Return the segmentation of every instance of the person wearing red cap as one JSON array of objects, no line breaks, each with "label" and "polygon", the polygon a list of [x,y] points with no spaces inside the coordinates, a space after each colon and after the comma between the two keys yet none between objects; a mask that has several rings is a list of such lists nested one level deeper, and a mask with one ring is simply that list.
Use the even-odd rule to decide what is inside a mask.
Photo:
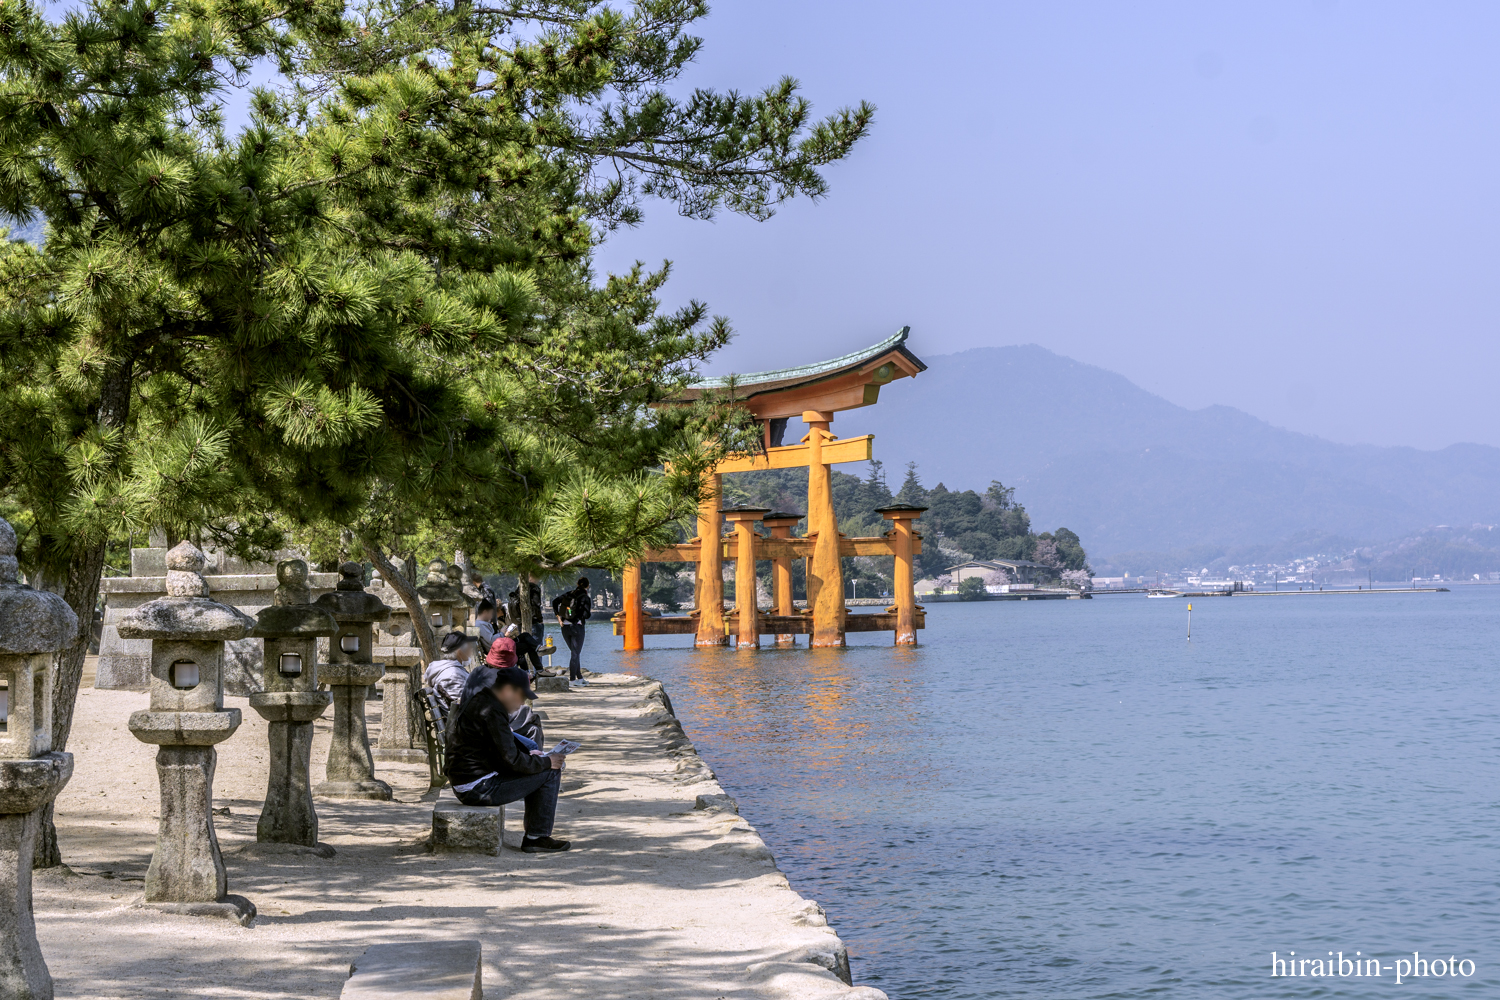
[{"label": "person wearing red cap", "polygon": [[[509,711],[508,722],[512,732],[520,733],[539,746],[544,743],[544,733],[540,720],[527,702],[535,698],[528,687],[527,700]],[[486,665],[501,670],[514,668],[526,676],[526,672],[517,666],[518,658],[515,640],[506,635],[495,639],[485,661]]]}]

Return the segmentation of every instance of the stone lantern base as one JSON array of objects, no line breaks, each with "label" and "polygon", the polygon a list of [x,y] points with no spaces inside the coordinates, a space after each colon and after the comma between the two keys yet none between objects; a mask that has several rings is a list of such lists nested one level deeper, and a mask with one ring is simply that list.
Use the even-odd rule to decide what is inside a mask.
[{"label": "stone lantern base", "polygon": [[254,919],[255,908],[245,897],[227,895],[227,876],[212,819],[212,787],[217,755],[213,745],[231,736],[242,719],[238,708],[217,712],[177,712],[137,711],[130,716],[129,729],[140,741],[159,745],[156,760],[161,796],[158,838],[145,881],[144,905],[167,912],[233,919],[247,926]]},{"label": "stone lantern base", "polygon": [[34,852],[40,830],[42,806],[53,800],[73,774],[73,755],[53,752],[32,759],[0,760],[0,996],[44,1000],[53,998],[53,985],[36,937],[32,907],[31,877]]},{"label": "stone lantern base", "polygon": [[319,678],[329,684],[333,701],[334,715],[332,736],[327,763],[326,780],[314,789],[315,796],[329,798],[389,801],[394,797],[390,786],[374,777],[374,768],[365,717],[365,689],[384,673],[382,664],[363,662],[343,662],[319,665]]},{"label": "stone lantern base", "polygon": [[425,745],[419,748],[415,740],[419,719],[413,716],[412,693],[414,689],[413,668],[388,663],[384,674],[380,681],[383,690],[381,731],[378,743],[372,750],[374,759],[379,761],[427,764],[428,758]]},{"label": "stone lantern base", "polygon": [[264,692],[250,696],[250,706],[269,722],[269,763],[268,788],[262,813],[257,824],[257,841],[261,843],[299,845],[314,849],[322,856],[332,856],[334,849],[318,844],[318,820],[313,800],[310,776],[310,760],[314,722],[331,702],[331,694],[317,691]]}]

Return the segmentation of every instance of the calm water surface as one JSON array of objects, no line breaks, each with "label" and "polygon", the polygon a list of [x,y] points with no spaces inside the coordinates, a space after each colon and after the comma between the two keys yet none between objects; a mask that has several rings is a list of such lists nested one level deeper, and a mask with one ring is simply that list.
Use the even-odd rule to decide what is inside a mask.
[{"label": "calm water surface", "polygon": [[[881,987],[895,1000],[985,998],[1500,996],[1500,683],[1500,587],[1471,587],[1441,594],[1195,599],[1192,643],[1184,641],[1188,602],[1120,596],[1084,601],[932,605],[920,648],[894,650],[887,635],[841,651],[696,652],[667,636],[643,654],[622,654],[603,630],[592,632],[590,665],[662,678],[690,735],[799,891],[821,902],[850,949],[857,984]],[[1271,978],[1270,952],[1322,958],[1329,953],[1473,960],[1474,976],[1421,979]]]}]

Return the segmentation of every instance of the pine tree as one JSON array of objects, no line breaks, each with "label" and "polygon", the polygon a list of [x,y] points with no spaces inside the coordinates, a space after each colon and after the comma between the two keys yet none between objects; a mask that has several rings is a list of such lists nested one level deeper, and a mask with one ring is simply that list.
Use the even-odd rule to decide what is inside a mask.
[{"label": "pine tree", "polygon": [[[54,17],[25,0],[0,0],[0,213],[22,226],[43,225],[44,241],[0,245],[0,498],[34,527],[31,563],[65,579],[64,596],[90,622],[108,537],[157,525],[247,551],[275,544],[283,528],[355,528],[361,546],[439,527],[469,552],[521,572],[623,558],[666,534],[702,491],[701,470],[741,440],[746,421],[721,404],[653,410],[731,335],[700,303],[664,314],[656,298],[669,269],[597,277],[589,255],[613,227],[639,222],[643,198],[666,198],[694,218],[725,209],[765,219],[782,199],[826,192],[818,167],[843,157],[868,128],[874,111],[864,104],[817,123],[789,80],[752,97],[697,91],[681,102],[667,93],[701,46],[686,30],[707,7],[682,0],[641,0],[622,11],[585,0],[443,7],[402,2],[197,5],[97,0]],[[248,126],[230,135],[220,104],[260,57],[275,61],[289,89],[255,92]],[[54,708],[54,746],[65,747],[85,648],[80,642],[62,658]],[[670,458],[671,476],[648,471]]]},{"label": "pine tree", "polygon": [[901,503],[919,506],[927,504],[927,492],[921,483],[917,471],[917,463],[913,461],[907,463],[906,472],[901,489],[896,495],[896,500]]}]

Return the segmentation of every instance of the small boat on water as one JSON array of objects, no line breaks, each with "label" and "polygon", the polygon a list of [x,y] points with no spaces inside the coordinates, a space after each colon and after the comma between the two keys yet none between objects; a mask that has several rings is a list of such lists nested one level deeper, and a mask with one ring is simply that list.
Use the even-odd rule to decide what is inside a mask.
[{"label": "small boat on water", "polygon": [[1176,598],[1184,596],[1181,592],[1173,590],[1163,589],[1149,589],[1147,595],[1148,598]]}]

